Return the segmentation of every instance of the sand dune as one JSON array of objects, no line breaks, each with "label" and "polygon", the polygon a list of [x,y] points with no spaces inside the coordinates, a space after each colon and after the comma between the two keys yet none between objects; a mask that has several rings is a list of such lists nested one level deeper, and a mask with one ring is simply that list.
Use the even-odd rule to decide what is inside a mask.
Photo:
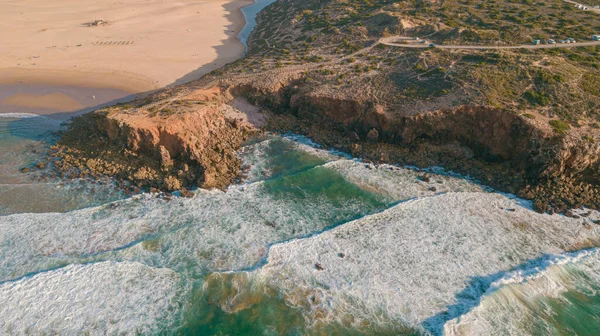
[{"label": "sand dune", "polygon": [[[205,1],[183,0],[98,0],[93,2],[77,0],[0,0],[0,84],[25,83],[112,88],[135,93],[193,80],[208,72],[236,59],[243,53],[244,48],[235,36],[244,23],[240,8],[253,2],[249,0],[209,0]],[[96,20],[106,20],[106,24],[95,26],[87,25]]]}]

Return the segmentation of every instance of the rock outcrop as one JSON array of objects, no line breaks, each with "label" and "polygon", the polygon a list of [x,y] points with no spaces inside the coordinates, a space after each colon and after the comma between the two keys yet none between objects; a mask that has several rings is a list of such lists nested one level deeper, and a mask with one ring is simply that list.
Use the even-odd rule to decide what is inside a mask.
[{"label": "rock outcrop", "polygon": [[135,102],[131,105],[124,105],[107,108],[74,119],[58,144],[56,155],[61,158],[55,163],[58,168],[72,177],[99,176],[113,176],[126,180],[125,184],[171,191],[192,187],[215,188],[223,189],[240,176],[240,161],[233,152],[255,131],[235,120],[225,118],[221,108],[227,103],[227,98],[214,89],[198,90],[175,99]]}]

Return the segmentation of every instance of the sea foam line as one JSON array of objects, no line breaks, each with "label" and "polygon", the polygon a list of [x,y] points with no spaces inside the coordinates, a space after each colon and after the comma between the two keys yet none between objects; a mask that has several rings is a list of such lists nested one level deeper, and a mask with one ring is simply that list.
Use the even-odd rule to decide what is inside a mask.
[{"label": "sea foam line", "polygon": [[41,118],[48,119],[48,118],[43,116],[31,113],[0,113],[0,117],[3,118],[23,119],[34,118]]}]

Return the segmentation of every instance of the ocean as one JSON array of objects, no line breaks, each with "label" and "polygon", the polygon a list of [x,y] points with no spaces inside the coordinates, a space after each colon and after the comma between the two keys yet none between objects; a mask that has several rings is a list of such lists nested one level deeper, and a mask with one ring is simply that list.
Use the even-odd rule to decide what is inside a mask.
[{"label": "ocean", "polygon": [[498,335],[593,335],[599,329],[600,250],[594,249],[600,230],[591,220],[599,217],[596,213],[578,219],[535,213],[527,201],[494,191],[464,177],[433,168],[425,171],[388,165],[375,166],[355,160],[343,153],[324,150],[303,136],[271,134],[248,143],[237,153],[250,168],[245,180],[224,192],[199,190],[193,199],[175,197],[171,202],[147,193],[126,197],[109,183],[98,185],[85,180],[66,182],[57,178],[31,179],[38,172],[22,173],[19,168],[37,161],[53,140],[52,131],[61,126],[51,119],[26,115],[4,115],[0,117],[1,164],[0,271],[0,328],[3,333],[40,333],[240,335],[300,335],[311,334],[366,335]]},{"label": "ocean", "polygon": [[[325,150],[301,135],[271,134],[250,141],[237,153],[249,170],[243,181],[224,190],[196,190],[196,197],[165,200],[149,193],[127,196],[110,181],[64,180],[44,170],[20,171],[37,163],[46,155],[63,120],[26,113],[1,113],[0,118],[0,303],[0,334],[185,335],[600,335],[600,250],[596,248],[600,239],[599,213],[582,209],[580,218],[535,213],[528,201],[490,189],[470,179],[436,167],[424,170],[407,167],[367,164],[340,152]],[[244,11],[249,23],[240,35],[244,44],[255,23],[254,16],[272,0],[258,2]]]}]

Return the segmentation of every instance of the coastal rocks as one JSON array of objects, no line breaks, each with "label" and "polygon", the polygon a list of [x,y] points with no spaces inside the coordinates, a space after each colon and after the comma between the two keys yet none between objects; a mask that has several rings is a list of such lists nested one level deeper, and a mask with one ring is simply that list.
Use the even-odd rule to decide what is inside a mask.
[{"label": "coastal rocks", "polygon": [[195,193],[184,188],[185,189],[181,189],[180,192],[181,197],[188,198],[193,198],[195,195]]},{"label": "coastal rocks", "polygon": [[[155,101],[153,97],[127,106],[118,105],[93,112],[74,119],[66,132],[62,134],[54,152],[58,159],[56,163],[57,169],[70,177],[88,175],[92,177],[111,176],[133,183],[138,187],[154,188],[171,192],[195,186],[206,188],[225,188],[240,176],[241,163],[234,153],[255,130],[225,118],[218,107],[227,101],[217,88],[211,96],[188,94],[189,99]],[[197,102],[195,97],[202,97],[205,101]]]},{"label": "coastal rocks", "polygon": [[163,171],[169,171],[173,166],[173,162],[172,160],[169,152],[163,145],[159,146],[160,161],[161,167]]},{"label": "coastal rocks", "polygon": [[163,189],[167,190],[168,191],[173,191],[180,190],[182,187],[180,180],[173,176],[169,176],[163,180],[163,186],[162,184]]},{"label": "coastal rocks", "polygon": [[379,139],[379,133],[376,128],[372,128],[367,134],[367,140],[371,142],[377,142]]}]

